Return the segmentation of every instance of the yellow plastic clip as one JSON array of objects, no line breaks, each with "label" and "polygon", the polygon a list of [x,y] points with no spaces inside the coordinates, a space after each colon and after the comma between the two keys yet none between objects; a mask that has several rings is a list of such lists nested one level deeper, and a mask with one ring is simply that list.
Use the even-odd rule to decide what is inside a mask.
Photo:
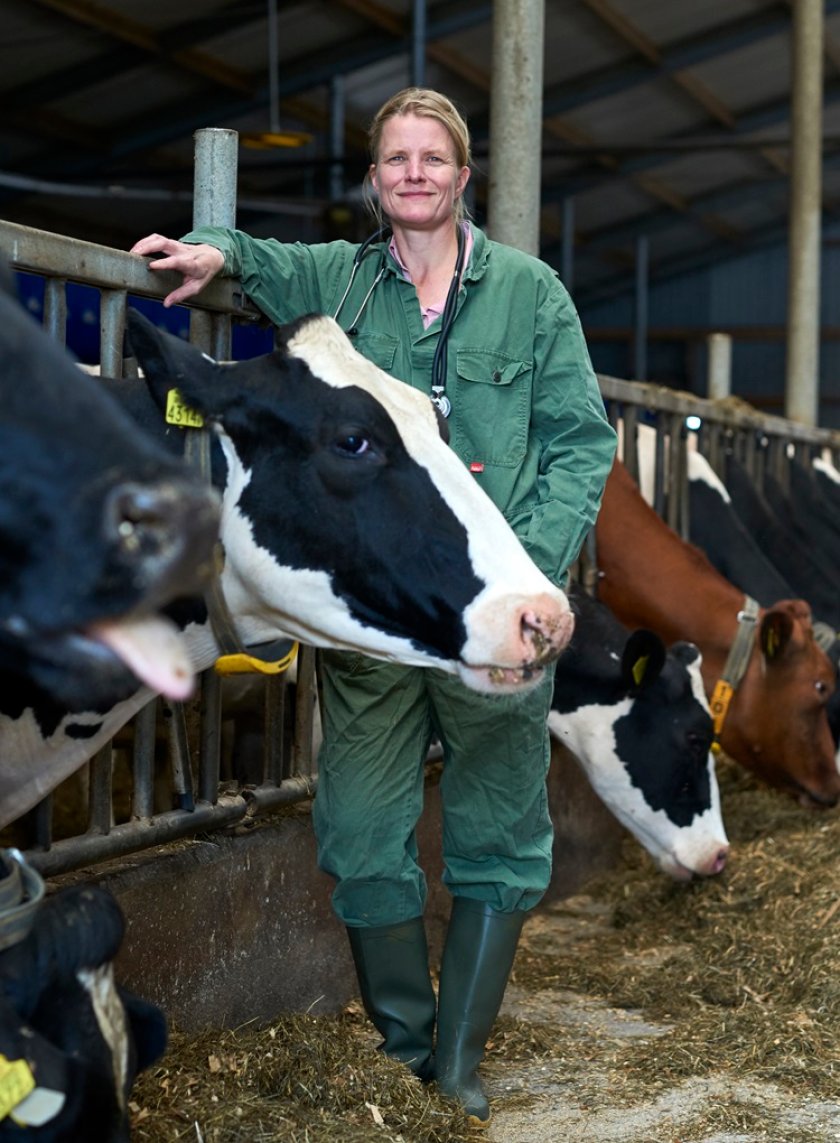
[{"label": "yellow plastic clip", "polygon": [[716,683],[712,696],[709,702],[715,737],[713,748],[718,753],[720,749],[718,741],[734,691],[733,687],[723,679],[719,679]]},{"label": "yellow plastic clip", "polygon": [[216,673],[223,676],[239,674],[250,674],[277,675],[286,671],[294,661],[297,655],[299,644],[295,641],[287,654],[277,660],[269,661],[244,653],[237,653],[221,656],[215,661],[214,668]]}]

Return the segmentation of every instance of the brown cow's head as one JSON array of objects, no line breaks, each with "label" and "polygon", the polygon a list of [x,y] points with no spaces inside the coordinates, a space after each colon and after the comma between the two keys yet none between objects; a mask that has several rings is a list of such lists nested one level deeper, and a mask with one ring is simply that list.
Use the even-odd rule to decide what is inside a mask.
[{"label": "brown cow's head", "polygon": [[836,672],[826,654],[816,645],[809,606],[802,600],[785,600],[762,612],[749,668],[732,701],[740,716],[735,720],[728,718],[723,728],[722,746],[770,784],[793,790],[809,803],[834,806],[840,797],[840,777],[825,707],[836,685]]}]

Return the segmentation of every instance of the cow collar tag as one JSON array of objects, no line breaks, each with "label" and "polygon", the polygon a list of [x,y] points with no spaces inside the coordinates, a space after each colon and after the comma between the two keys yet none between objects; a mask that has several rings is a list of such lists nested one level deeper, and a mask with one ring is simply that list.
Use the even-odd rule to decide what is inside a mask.
[{"label": "cow collar tag", "polygon": [[714,733],[713,750],[716,754],[721,750],[720,737],[731,700],[737,687],[745,675],[753,647],[755,627],[759,612],[759,605],[752,597],[746,596],[743,608],[737,613],[738,628],[721,676],[716,683],[710,702]]}]

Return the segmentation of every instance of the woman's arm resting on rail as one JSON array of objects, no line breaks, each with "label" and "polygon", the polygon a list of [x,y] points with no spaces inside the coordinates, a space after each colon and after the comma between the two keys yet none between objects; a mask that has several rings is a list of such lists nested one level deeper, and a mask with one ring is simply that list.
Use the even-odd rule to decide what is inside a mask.
[{"label": "woman's arm resting on rail", "polygon": [[131,247],[130,253],[146,256],[157,254],[162,255],[148,263],[151,271],[173,271],[181,274],[183,278],[182,285],[169,293],[163,300],[165,308],[183,302],[199,293],[224,267],[224,256],[217,248],[206,244],[194,245],[185,243],[157,234],[152,234],[141,239]]}]

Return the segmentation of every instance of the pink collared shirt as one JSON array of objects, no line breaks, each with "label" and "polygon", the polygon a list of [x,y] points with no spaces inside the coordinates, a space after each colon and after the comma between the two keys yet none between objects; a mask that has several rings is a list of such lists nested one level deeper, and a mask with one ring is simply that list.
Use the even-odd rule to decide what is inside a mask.
[{"label": "pink collared shirt", "polygon": [[[446,294],[440,300],[427,306],[421,306],[421,318],[426,329],[433,321],[442,314],[445,305]],[[469,223],[463,222],[462,227],[465,238],[464,265],[466,267],[468,263],[473,245],[473,236]],[[408,269],[400,258],[393,235],[389,245],[390,252],[399,266],[404,276],[408,281],[412,280]]]}]

